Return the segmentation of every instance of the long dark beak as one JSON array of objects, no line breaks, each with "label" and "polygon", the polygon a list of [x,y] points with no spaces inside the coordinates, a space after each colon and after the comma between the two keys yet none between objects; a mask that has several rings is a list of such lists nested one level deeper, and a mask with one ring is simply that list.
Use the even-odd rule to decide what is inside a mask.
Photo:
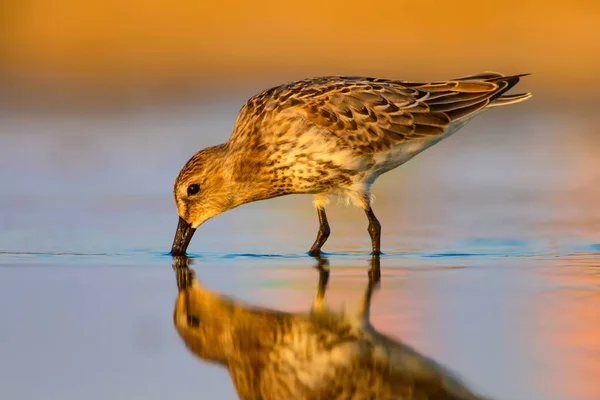
[{"label": "long dark beak", "polygon": [[196,229],[191,227],[191,225],[182,218],[180,217],[172,246],[171,253],[172,256],[184,256],[186,252],[188,246],[193,236]]}]

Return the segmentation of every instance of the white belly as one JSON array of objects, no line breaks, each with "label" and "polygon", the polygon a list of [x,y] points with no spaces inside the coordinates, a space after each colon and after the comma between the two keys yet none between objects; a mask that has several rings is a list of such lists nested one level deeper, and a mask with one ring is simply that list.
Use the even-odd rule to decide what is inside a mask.
[{"label": "white belly", "polygon": [[373,180],[381,174],[397,167],[405,163],[418,154],[458,131],[467,121],[462,121],[451,125],[443,135],[433,138],[414,139],[404,143],[393,146],[390,150],[379,153],[374,157],[375,163],[373,170],[374,175],[371,180]]}]

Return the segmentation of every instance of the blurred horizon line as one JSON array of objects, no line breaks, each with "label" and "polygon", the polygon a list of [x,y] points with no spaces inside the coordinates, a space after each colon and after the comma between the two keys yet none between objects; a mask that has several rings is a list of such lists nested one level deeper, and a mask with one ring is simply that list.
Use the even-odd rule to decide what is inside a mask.
[{"label": "blurred horizon line", "polygon": [[[465,75],[484,71],[465,71],[461,74],[446,74],[447,78],[443,78],[443,74],[408,73],[400,76],[396,74],[364,73],[335,73],[301,72],[285,70],[280,73],[260,74],[250,77],[229,76],[223,77],[217,81],[200,77],[179,77],[175,80],[123,80],[65,82],[60,79],[46,79],[29,81],[0,79],[0,91],[3,95],[0,99],[0,108],[7,110],[24,109],[57,111],[72,109],[73,111],[90,109],[107,110],[149,106],[221,103],[235,101],[241,106],[246,100],[264,90],[296,80],[312,77],[330,75],[358,75],[412,81],[431,81],[457,78]],[[572,93],[567,97],[565,93],[546,86],[537,79],[535,71],[524,71],[532,74],[521,79],[520,83],[509,93],[532,92],[533,96],[527,103],[534,107],[569,109],[586,111],[593,106],[584,100],[597,97],[597,91]],[[494,69],[505,74],[519,73],[523,71]],[[569,96],[573,101],[565,101]]]}]

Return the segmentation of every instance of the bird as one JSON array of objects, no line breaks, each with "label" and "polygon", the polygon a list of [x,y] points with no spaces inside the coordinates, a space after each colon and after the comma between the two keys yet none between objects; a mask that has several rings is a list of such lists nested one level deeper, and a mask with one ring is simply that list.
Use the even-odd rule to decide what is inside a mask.
[{"label": "bird", "polygon": [[240,109],[230,136],[225,143],[205,148],[195,153],[185,164],[175,179],[173,191],[179,219],[171,250],[173,256],[185,255],[195,230],[206,221],[226,211],[247,203],[293,194],[312,194],[319,222],[317,236],[308,253],[312,256],[318,256],[331,231],[325,209],[332,195],[364,210],[367,218],[373,256],[381,254],[381,226],[372,208],[371,186],[379,176],[402,165],[418,154],[456,132],[477,115],[489,109],[521,102],[531,97],[532,93],[504,94],[528,74],[505,75],[495,72],[485,72],[444,81],[418,82],[355,76],[325,76],[291,82],[268,89],[250,98]]},{"label": "bird", "polygon": [[[173,313],[173,324],[180,338],[191,353],[201,359],[227,369],[238,396],[242,400],[321,399],[434,400],[482,400],[487,399],[473,391],[457,376],[445,367],[400,341],[377,331],[369,321],[372,294],[380,287],[377,273],[370,275],[364,294],[357,303],[338,310],[331,310],[324,299],[330,272],[327,263],[319,258],[319,284],[312,306],[308,312],[289,313],[275,309],[258,307],[207,289],[195,277],[195,273],[179,260],[174,265],[177,278],[178,290]],[[378,269],[380,257],[372,256],[370,269]]]}]

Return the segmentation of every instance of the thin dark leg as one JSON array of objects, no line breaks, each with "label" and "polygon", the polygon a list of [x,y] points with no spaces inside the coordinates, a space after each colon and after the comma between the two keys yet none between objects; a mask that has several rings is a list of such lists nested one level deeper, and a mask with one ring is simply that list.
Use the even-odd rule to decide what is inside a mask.
[{"label": "thin dark leg", "polygon": [[375,285],[379,283],[381,278],[380,263],[380,259],[379,255],[373,255],[370,262],[370,268],[368,273],[369,279],[370,284],[371,284]]},{"label": "thin dark leg", "polygon": [[313,257],[321,255],[321,248],[324,244],[328,238],[330,234],[330,228],[324,208],[317,208],[319,221],[319,229],[316,240],[309,251],[309,255],[313,256]]},{"label": "thin dark leg", "polygon": [[318,313],[323,312],[327,310],[327,306],[325,300],[325,295],[327,288],[330,274],[329,265],[328,259],[318,256],[316,258],[318,262],[316,267],[319,272],[319,280],[317,292],[311,308],[311,313]]},{"label": "thin dark leg", "polygon": [[380,257],[373,255],[370,263],[371,267],[369,274],[369,279],[367,287],[363,298],[363,302],[361,310],[361,316],[365,324],[369,324],[370,314],[370,309],[372,296],[375,290],[380,288]]},{"label": "thin dark leg", "polygon": [[329,263],[328,259],[323,257],[318,257],[318,263],[316,268],[318,269],[319,273],[318,295],[322,298],[324,297],[327,287],[329,279],[330,274]]},{"label": "thin dark leg", "polygon": [[371,238],[372,244],[372,255],[377,256],[381,255],[380,254],[381,225],[377,219],[370,206],[365,210],[365,212],[369,221],[368,230]]}]

